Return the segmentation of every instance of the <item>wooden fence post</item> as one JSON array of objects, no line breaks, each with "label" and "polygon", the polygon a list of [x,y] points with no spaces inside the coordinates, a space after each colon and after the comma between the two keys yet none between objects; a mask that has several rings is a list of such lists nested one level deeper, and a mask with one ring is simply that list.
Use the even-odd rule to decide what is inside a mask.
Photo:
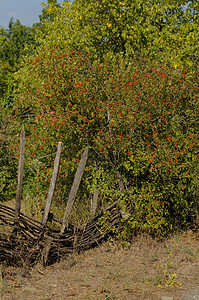
[{"label": "wooden fence post", "polygon": [[98,197],[99,193],[99,190],[95,190],[94,193],[93,199],[91,199],[91,219],[94,218],[96,212],[97,206]]},{"label": "wooden fence post", "polygon": [[75,176],[70,192],[66,208],[63,220],[63,223],[62,228],[60,233],[63,234],[66,227],[68,227],[68,224],[72,208],[74,202],[76,197],[83,173],[87,162],[88,156],[88,152],[89,148],[87,147],[86,147],[82,156],[79,163]]},{"label": "wooden fence post", "polygon": [[52,200],[55,188],[56,181],[59,168],[60,159],[62,148],[62,142],[58,142],[58,146],[56,155],[54,163],[54,167],[52,176],[50,184],[50,186],[47,198],[44,210],[43,215],[42,223],[45,225],[46,224],[48,219],[48,215],[50,211]]},{"label": "wooden fence post", "polygon": [[52,237],[47,237],[46,243],[45,243],[42,255],[43,264],[44,268],[47,264],[49,254],[51,247],[51,246],[53,239]]},{"label": "wooden fence post", "polygon": [[25,144],[25,134],[24,125],[23,123],[22,128],[20,135],[20,154],[19,158],[18,173],[18,182],[16,196],[15,216],[16,219],[18,219],[20,214],[21,204],[22,189],[23,177],[24,162]]}]

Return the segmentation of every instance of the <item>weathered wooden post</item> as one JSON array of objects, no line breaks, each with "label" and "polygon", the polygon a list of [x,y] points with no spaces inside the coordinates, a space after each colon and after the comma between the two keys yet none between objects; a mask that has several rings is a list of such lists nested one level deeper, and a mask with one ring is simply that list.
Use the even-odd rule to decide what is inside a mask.
[{"label": "weathered wooden post", "polygon": [[99,193],[99,190],[95,190],[94,193],[93,199],[91,199],[91,219],[94,218],[96,212],[97,206],[98,197]]},{"label": "weathered wooden post", "polygon": [[18,175],[18,181],[16,197],[15,215],[15,218],[18,219],[20,214],[21,204],[22,189],[23,177],[24,162],[25,144],[25,134],[24,125],[23,123],[22,128],[20,135],[20,154],[19,158]]},{"label": "weathered wooden post", "polygon": [[76,197],[81,180],[85,167],[87,162],[88,156],[88,152],[89,148],[87,147],[86,147],[82,156],[79,163],[75,176],[74,181],[71,188],[67,204],[63,220],[63,223],[62,228],[60,233],[63,234],[66,227],[68,227],[68,224],[72,208],[74,202]]},{"label": "weathered wooden post", "polygon": [[42,258],[43,262],[43,266],[46,266],[47,264],[49,254],[51,247],[52,241],[53,241],[52,237],[47,237],[47,238],[44,249],[43,248]]},{"label": "weathered wooden post", "polygon": [[60,159],[62,148],[62,142],[58,142],[58,146],[56,155],[54,163],[54,168],[50,184],[50,186],[46,202],[44,210],[43,215],[42,223],[45,225],[47,223],[49,211],[50,211],[52,200],[55,188],[56,181],[59,168]]}]

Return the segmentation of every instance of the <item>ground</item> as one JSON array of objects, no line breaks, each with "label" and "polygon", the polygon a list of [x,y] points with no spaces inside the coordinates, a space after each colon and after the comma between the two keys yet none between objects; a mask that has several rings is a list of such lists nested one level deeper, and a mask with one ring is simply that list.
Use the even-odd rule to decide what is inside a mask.
[{"label": "ground", "polygon": [[31,269],[8,267],[1,265],[1,286],[0,299],[4,300],[9,299],[24,300],[22,299],[36,300],[43,299],[48,300],[75,299],[116,299],[121,300],[126,299],[153,300],[160,299],[164,296],[169,296],[179,300],[183,299],[183,295],[194,289],[199,289],[199,234],[191,231],[175,235],[162,242],[155,241],[149,237],[141,236],[134,238],[130,246],[123,247],[118,243],[109,241],[95,248],[80,254],[74,253],[66,257],[59,262],[45,268],[39,264]]}]

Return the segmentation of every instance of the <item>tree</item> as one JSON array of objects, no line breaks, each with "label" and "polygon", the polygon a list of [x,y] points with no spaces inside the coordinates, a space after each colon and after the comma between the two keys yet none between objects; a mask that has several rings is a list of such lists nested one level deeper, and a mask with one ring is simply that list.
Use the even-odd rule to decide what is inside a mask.
[{"label": "tree", "polygon": [[198,1],[193,0],[187,4],[186,0],[165,1],[152,0],[139,0],[133,1],[127,0],[123,1],[117,0],[100,1],[86,0],[83,1],[75,0],[72,9],[79,21],[79,30],[82,35],[86,35],[87,39],[87,43],[97,51],[102,53],[112,51],[115,53],[122,53],[128,56],[147,55],[158,58],[162,52],[161,58],[166,62],[178,64],[191,63],[191,55],[198,51],[198,30],[199,20],[198,16],[199,6]]},{"label": "tree", "polygon": [[0,38],[1,42],[0,47],[0,59],[1,63],[0,78],[1,83],[0,96],[10,103],[11,99],[12,89],[14,84],[13,79],[13,74],[20,68],[21,62],[25,56],[33,50],[34,42],[35,44],[34,37],[34,30],[30,27],[22,26],[19,20],[15,22],[11,19],[8,26],[8,29],[1,28],[0,33]]},{"label": "tree", "polygon": [[0,150],[1,172],[0,176],[1,180],[0,199],[4,198],[9,199],[15,192],[15,188],[17,169],[17,159],[12,154],[8,145],[15,134],[15,127],[13,124],[13,118],[12,113],[14,93],[14,88],[17,84],[14,78],[16,72],[20,69],[22,61],[26,55],[34,50],[35,43],[34,36],[34,30],[30,27],[23,26],[18,19],[15,23],[12,18],[8,24],[8,29],[0,28],[0,97],[1,101],[0,108],[0,119],[1,123],[0,130]]},{"label": "tree", "polygon": [[[42,9],[42,13],[43,14],[39,15],[40,21],[41,24],[42,22],[43,21],[49,21],[47,22],[53,21],[53,20],[56,16],[57,15],[52,12],[52,7],[56,8],[55,9],[55,11],[61,7],[57,2],[57,0],[48,0],[47,3],[48,4],[42,3],[42,4],[46,6]],[[51,11],[49,11],[49,8],[51,8]]]},{"label": "tree", "polygon": [[120,53],[129,58],[143,56],[147,55],[148,59],[158,59],[177,68],[183,65],[193,65],[193,57],[198,57],[198,20],[199,3],[195,0],[187,4],[186,0],[165,1],[152,0],[140,0],[132,1],[128,0],[122,1],[117,0],[111,1],[76,0],[71,3],[70,1],[63,1],[61,9],[54,1],[45,7],[45,14],[52,16],[47,22],[43,24],[42,29],[38,34],[38,42],[50,46],[58,45],[63,49],[70,49],[84,51],[102,59],[104,55],[113,55]]},{"label": "tree", "polygon": [[0,57],[4,62],[8,62],[10,67],[10,71],[14,72],[14,71],[18,69],[21,58],[27,54],[29,49],[28,48],[30,45],[34,44],[34,32],[32,28],[21,25],[20,21],[16,20],[15,22],[11,19],[7,30],[3,29],[1,31],[1,40]]}]

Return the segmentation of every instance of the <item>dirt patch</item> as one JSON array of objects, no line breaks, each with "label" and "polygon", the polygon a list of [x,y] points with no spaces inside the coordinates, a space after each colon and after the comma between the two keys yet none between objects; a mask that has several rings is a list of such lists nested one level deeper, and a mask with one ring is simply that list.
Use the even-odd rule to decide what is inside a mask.
[{"label": "dirt patch", "polygon": [[7,268],[1,265],[1,299],[15,299],[19,300],[28,299],[53,299],[110,299],[139,299],[152,300],[161,299],[162,296],[169,296],[179,300],[183,299],[183,295],[190,291],[199,288],[199,239],[197,234],[190,231],[183,234],[177,234],[163,242],[156,242],[150,238],[141,236],[135,239],[130,247],[123,248],[116,243],[106,243],[97,248],[89,250],[79,255],[75,253],[65,258],[60,262],[44,268],[40,264],[32,269]]}]

